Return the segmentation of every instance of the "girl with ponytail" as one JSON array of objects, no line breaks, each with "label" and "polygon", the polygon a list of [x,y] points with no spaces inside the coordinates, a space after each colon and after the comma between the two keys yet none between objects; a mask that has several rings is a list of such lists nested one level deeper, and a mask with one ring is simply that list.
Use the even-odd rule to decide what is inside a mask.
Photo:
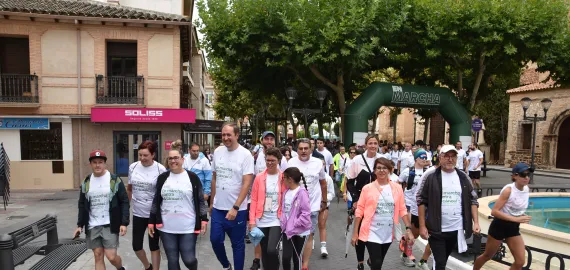
[{"label": "girl with ponytail", "polygon": [[[291,270],[291,258],[293,261],[293,265],[295,270],[301,269],[303,253],[303,251],[312,228],[310,203],[307,185],[303,174],[295,167],[290,167],[283,172],[283,181],[287,189],[284,192],[282,206],[283,212],[280,218],[281,228],[283,232],[283,246],[282,265],[284,270]],[[304,189],[300,187],[300,181],[303,181]]]}]

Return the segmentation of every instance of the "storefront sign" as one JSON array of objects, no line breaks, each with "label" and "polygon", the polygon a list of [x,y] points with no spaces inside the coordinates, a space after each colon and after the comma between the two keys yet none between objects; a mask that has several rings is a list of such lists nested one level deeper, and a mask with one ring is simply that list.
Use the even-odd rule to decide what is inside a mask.
[{"label": "storefront sign", "polygon": [[173,142],[174,141],[165,141],[165,150],[171,150],[171,146]]},{"label": "storefront sign", "polygon": [[196,113],[195,109],[170,109],[124,108],[91,108],[91,121],[99,123],[110,122],[133,123],[195,123]]},{"label": "storefront sign", "polygon": [[184,131],[185,131],[193,133],[220,133],[224,123],[224,121],[208,120],[202,120],[198,119],[195,123],[191,124],[188,124],[184,125]]},{"label": "storefront sign", "polygon": [[50,130],[49,118],[0,118],[0,130],[5,129],[10,129],[31,130]]}]

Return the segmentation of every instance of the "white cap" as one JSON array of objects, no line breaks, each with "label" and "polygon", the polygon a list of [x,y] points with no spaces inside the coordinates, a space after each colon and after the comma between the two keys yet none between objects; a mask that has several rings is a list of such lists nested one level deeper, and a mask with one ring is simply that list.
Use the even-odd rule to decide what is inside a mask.
[{"label": "white cap", "polygon": [[455,147],[456,146],[450,145],[446,145],[442,146],[442,147],[440,151],[441,154],[444,154],[450,151],[453,151],[458,154],[458,152]]}]

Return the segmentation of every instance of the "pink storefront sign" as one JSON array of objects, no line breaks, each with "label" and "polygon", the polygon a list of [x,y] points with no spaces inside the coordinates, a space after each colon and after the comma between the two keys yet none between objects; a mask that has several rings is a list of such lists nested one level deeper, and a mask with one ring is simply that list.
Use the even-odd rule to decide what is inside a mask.
[{"label": "pink storefront sign", "polygon": [[129,123],[195,123],[196,119],[196,113],[195,109],[174,109],[144,108],[91,108],[91,121],[98,123],[110,122]]}]

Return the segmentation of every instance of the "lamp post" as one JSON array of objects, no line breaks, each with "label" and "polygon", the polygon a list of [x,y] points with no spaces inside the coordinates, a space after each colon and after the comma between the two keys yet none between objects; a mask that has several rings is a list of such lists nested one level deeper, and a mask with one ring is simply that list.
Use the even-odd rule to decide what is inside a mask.
[{"label": "lamp post", "polygon": [[[537,122],[542,121],[546,121],[547,117],[547,113],[552,103],[552,100],[545,98],[540,101],[541,106],[544,112],[544,116],[539,118],[535,111],[534,116],[527,116],[527,111],[530,107],[532,102],[531,98],[525,97],[521,99],[521,104],[523,111],[523,120],[529,120],[533,121],[533,134],[532,141],[531,158],[531,162],[530,166],[534,169],[535,165],[534,166],[535,154],[536,134],[536,130]],[[534,184],[533,178],[534,174],[530,174],[530,184]]]},{"label": "lamp post", "polygon": [[417,113],[414,113],[414,135],[413,139],[414,137],[413,141],[415,144],[416,140],[416,132],[417,122],[420,117]]},{"label": "lamp post", "polygon": [[294,87],[290,87],[285,90],[289,103],[289,110],[294,113],[300,113],[304,115],[305,121],[305,136],[308,137],[309,133],[308,114],[314,113],[315,114],[322,112],[323,101],[325,100],[327,94],[326,90],[321,88],[317,90],[317,98],[320,103],[320,109],[309,109],[305,107],[304,108],[296,109],[293,108],[293,102],[297,95],[297,91]]}]

